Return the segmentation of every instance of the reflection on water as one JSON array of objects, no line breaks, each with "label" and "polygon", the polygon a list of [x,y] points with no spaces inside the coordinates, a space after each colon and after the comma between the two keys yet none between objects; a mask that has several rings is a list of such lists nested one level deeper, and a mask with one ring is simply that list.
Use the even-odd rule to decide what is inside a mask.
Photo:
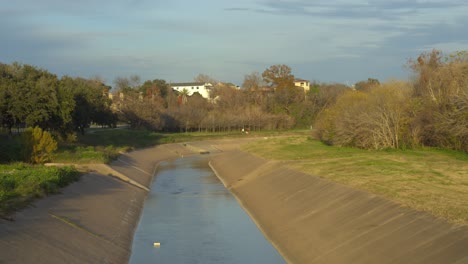
[{"label": "reflection on water", "polygon": [[[157,176],[147,200],[134,238],[130,263],[265,263],[284,263],[283,259],[265,238],[234,198],[223,186],[207,165],[207,156],[198,156],[179,159],[174,161],[161,164]],[[162,243],[160,247],[153,247],[154,242]]]}]

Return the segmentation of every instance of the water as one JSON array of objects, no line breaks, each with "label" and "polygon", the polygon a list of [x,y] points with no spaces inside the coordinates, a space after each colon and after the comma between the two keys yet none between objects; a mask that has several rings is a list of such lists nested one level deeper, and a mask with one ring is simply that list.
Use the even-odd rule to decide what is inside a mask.
[{"label": "water", "polygon": [[[178,159],[172,162],[166,162],[161,164],[147,200],[133,241],[130,263],[201,263],[205,264],[214,263],[285,263],[273,246],[267,241],[247,214],[239,205],[234,197],[224,187],[208,166],[207,156],[197,156]],[[160,247],[153,247],[154,242],[162,243]]]}]

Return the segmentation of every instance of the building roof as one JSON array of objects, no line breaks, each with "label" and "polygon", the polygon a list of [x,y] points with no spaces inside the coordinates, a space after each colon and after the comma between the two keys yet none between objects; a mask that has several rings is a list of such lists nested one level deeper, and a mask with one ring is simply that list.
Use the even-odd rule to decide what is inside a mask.
[{"label": "building roof", "polygon": [[171,83],[170,85],[171,87],[184,86],[202,86],[206,85],[209,86],[213,86],[209,83],[199,82],[188,82],[186,83]]},{"label": "building roof", "polygon": [[295,79],[294,82],[310,82],[310,81],[302,79]]}]

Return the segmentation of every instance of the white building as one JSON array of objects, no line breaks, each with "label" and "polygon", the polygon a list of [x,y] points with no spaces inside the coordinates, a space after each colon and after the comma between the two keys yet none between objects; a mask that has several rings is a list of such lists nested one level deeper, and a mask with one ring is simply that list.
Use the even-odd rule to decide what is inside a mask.
[{"label": "white building", "polygon": [[302,87],[306,92],[310,90],[310,81],[301,79],[298,79],[294,80],[294,82],[295,86],[300,87]]},{"label": "white building", "polygon": [[190,96],[197,92],[203,97],[207,99],[210,97],[210,92],[213,86],[211,83],[196,82],[192,82],[190,83],[174,83],[170,84],[170,85],[174,91],[175,90],[179,92],[183,92],[185,90],[187,91],[187,95]]}]

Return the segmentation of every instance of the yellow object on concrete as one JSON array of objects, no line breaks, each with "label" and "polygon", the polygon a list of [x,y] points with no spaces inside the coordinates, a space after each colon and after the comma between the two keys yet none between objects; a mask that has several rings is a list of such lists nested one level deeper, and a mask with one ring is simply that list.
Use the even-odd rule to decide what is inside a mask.
[{"label": "yellow object on concrete", "polygon": [[159,242],[155,242],[153,243],[154,247],[160,247],[160,243]]}]

